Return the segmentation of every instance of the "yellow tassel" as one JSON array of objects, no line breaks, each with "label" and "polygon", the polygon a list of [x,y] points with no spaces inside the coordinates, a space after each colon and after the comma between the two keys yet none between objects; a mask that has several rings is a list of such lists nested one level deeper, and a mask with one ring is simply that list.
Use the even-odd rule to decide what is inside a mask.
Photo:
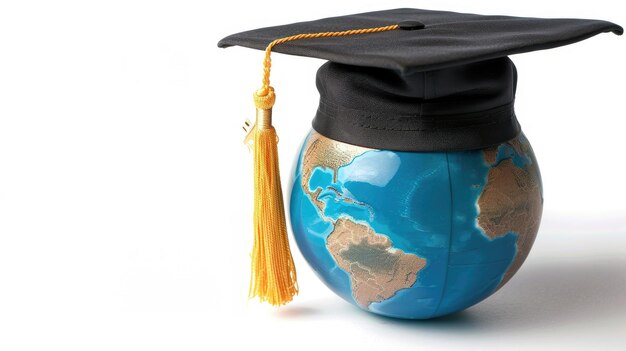
[{"label": "yellow tassel", "polygon": [[280,178],[277,147],[277,134],[271,123],[271,109],[274,102],[273,89],[269,88],[268,95],[262,96],[255,92],[255,104],[257,108],[257,117],[254,129],[254,142],[253,146],[254,158],[254,241],[252,253],[252,274],[249,294],[250,298],[257,297],[262,301],[266,301],[276,306],[288,303],[298,292],[295,267],[291,253],[287,234],[285,214]]},{"label": "yellow tassel", "polygon": [[[275,102],[274,90],[269,84],[272,48],[276,45],[296,40],[335,37],[375,33],[399,29],[398,24],[382,27],[359,29],[336,32],[326,32],[295,35],[275,40],[268,45],[265,51],[263,85],[254,95],[254,100],[257,111],[256,123],[249,132],[244,141],[246,145],[252,144],[254,155],[254,241],[252,253],[252,270],[249,294],[250,298],[256,297],[273,305],[277,306],[289,303],[298,292],[296,272],[288,240],[278,161],[277,143],[278,139],[271,122],[272,108]],[[251,126],[246,122],[245,130]]]}]

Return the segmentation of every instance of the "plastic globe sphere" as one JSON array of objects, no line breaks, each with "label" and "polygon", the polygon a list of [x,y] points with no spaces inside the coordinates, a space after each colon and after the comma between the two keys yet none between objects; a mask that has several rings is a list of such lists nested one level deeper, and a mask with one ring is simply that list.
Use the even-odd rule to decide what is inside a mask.
[{"label": "plastic globe sphere", "polygon": [[424,319],[447,315],[467,308],[488,297],[509,281],[525,260],[537,234],[541,218],[543,198],[540,172],[531,147],[524,135],[494,147],[479,150],[450,152],[405,152],[369,149],[332,140],[312,131],[305,140],[295,168],[290,203],[291,224],[298,247],[307,261],[326,285],[344,299],[370,312],[397,318]]}]

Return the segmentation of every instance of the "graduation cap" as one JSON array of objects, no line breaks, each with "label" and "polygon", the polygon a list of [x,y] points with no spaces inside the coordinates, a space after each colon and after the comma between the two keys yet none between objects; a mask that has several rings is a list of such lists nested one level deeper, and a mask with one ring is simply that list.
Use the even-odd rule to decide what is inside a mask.
[{"label": "graduation cap", "polygon": [[312,123],[314,131],[328,138],[350,144],[369,148],[416,152],[436,152],[480,149],[500,144],[517,137],[521,130],[514,111],[516,69],[508,55],[553,48],[578,42],[604,32],[623,33],[621,26],[605,21],[582,19],[552,19],[493,16],[413,9],[395,9],[311,21],[247,31],[226,37],[218,43],[218,47],[241,46],[265,51],[263,86],[254,95],[257,108],[257,120],[252,132],[255,161],[255,246],[253,250],[253,276],[250,294],[277,305],[288,302],[297,291],[295,271],[289,251],[276,155],[276,135],[271,123],[271,108],[274,103],[274,90],[269,86],[270,51],[329,60],[317,72],[317,85],[320,95],[319,107]]}]

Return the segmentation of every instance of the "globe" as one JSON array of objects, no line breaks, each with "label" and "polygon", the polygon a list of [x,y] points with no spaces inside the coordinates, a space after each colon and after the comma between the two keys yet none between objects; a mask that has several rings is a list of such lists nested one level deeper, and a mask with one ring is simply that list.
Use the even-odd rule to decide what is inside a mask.
[{"label": "globe", "polygon": [[385,316],[412,319],[426,319],[450,314],[467,308],[485,299],[507,283],[524,262],[535,239],[541,219],[543,199],[540,172],[531,146],[523,134],[499,145],[479,150],[448,152],[406,152],[370,149],[336,141],[311,131],[304,142],[295,167],[290,198],[290,217],[295,240],[303,256],[324,283],[333,291],[347,301],[365,310]]}]

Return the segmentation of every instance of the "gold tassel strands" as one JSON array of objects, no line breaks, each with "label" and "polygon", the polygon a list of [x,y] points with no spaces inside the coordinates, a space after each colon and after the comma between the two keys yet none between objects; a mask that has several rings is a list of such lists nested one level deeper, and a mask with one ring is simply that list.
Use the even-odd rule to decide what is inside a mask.
[{"label": "gold tassel strands", "polygon": [[326,32],[295,35],[275,40],[268,45],[265,51],[263,83],[262,87],[254,93],[254,100],[257,111],[256,122],[244,140],[246,144],[252,143],[254,158],[254,238],[252,253],[252,270],[249,294],[250,298],[256,297],[273,305],[277,306],[289,303],[298,292],[296,271],[289,245],[279,169],[277,146],[278,138],[272,123],[272,108],[275,102],[274,90],[270,85],[271,54],[272,48],[276,45],[290,41],[317,38],[335,37],[382,32],[399,29],[398,24],[390,26],[333,32]]}]

